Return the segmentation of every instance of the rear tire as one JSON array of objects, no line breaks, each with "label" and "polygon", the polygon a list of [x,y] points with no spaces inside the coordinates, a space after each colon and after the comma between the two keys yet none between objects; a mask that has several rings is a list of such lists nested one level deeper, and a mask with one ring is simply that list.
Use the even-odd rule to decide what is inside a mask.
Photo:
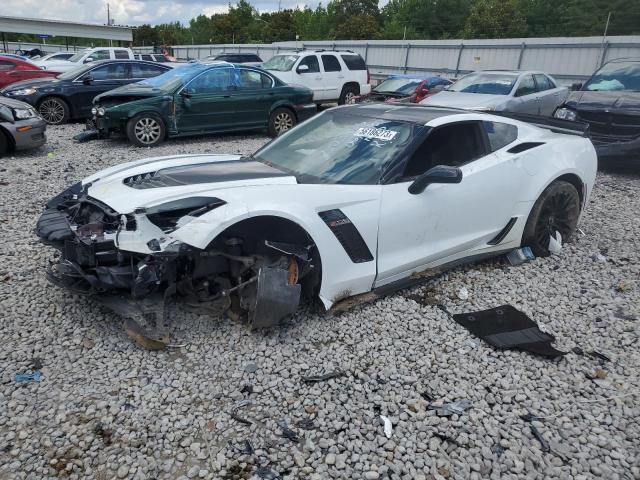
[{"label": "rear tire", "polygon": [[0,131],[0,158],[2,158],[9,148],[9,143],[8,139],[3,131]]},{"label": "rear tire", "polygon": [[297,120],[293,112],[286,108],[281,107],[274,110],[270,115],[268,127],[268,132],[271,137],[276,137],[284,132],[289,130],[297,124]]},{"label": "rear tire", "polygon": [[53,125],[60,125],[66,123],[70,117],[70,110],[68,104],[62,99],[58,97],[47,97],[42,100],[38,106],[38,111],[40,115],[45,121],[47,123]]},{"label": "rear tire", "polygon": [[533,206],[524,229],[522,241],[522,246],[529,246],[535,255],[541,257],[549,256],[549,240],[551,235],[557,231],[561,233],[563,243],[570,240],[577,227],[580,211],[580,199],[577,189],[571,184],[564,181],[555,181],[544,190]]},{"label": "rear tire", "polygon": [[338,101],[338,105],[351,104],[355,103],[355,99],[359,94],[359,88],[353,85],[345,85],[343,88],[340,96]]},{"label": "rear tire", "polygon": [[135,145],[139,147],[154,147],[164,140],[166,133],[165,125],[160,116],[154,113],[142,113],[133,117],[127,122],[126,133],[129,140]]}]

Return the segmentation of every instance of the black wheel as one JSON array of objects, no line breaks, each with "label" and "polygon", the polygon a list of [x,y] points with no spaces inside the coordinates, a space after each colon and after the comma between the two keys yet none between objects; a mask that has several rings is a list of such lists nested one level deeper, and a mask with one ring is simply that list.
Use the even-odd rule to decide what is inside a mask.
[{"label": "black wheel", "polygon": [[150,147],[155,146],[164,140],[166,132],[164,123],[160,117],[154,113],[142,113],[135,116],[128,121],[126,129],[127,137],[134,145],[142,147]]},{"label": "black wheel", "polygon": [[0,158],[2,158],[4,154],[8,151],[9,147],[9,143],[7,138],[4,132],[0,131]]},{"label": "black wheel", "polygon": [[268,129],[270,136],[275,137],[292,128],[297,124],[297,120],[293,112],[286,108],[277,108],[270,114]]},{"label": "black wheel", "polygon": [[359,88],[353,85],[345,85],[343,88],[340,96],[338,101],[338,105],[351,104],[355,103],[355,99],[359,94]]},{"label": "black wheel", "polygon": [[58,97],[47,97],[41,101],[38,107],[38,111],[40,115],[48,124],[57,125],[64,124],[69,120],[70,114],[70,110],[68,104],[62,99]]},{"label": "black wheel", "polygon": [[580,199],[577,189],[571,184],[564,181],[556,181],[546,188],[535,203],[528,218],[523,234],[522,245],[530,247],[535,255],[542,257],[549,255],[549,242],[551,235],[557,231],[561,234],[563,243],[569,241],[577,227],[580,210]]}]

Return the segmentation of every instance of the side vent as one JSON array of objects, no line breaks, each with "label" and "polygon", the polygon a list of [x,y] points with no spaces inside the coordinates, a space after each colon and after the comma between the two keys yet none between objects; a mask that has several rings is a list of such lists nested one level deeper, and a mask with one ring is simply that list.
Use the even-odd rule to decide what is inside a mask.
[{"label": "side vent", "polygon": [[318,214],[331,230],[338,240],[350,258],[355,263],[362,263],[372,261],[373,257],[365,242],[357,229],[346,215],[340,209],[335,209],[322,212]]},{"label": "side vent", "polygon": [[525,142],[517,145],[516,145],[508,150],[506,151],[509,153],[520,153],[527,150],[537,147],[541,145],[544,145],[544,142]]},{"label": "side vent", "polygon": [[488,242],[487,241],[488,245],[497,245],[501,243],[508,234],[517,221],[517,217],[512,217],[507,224],[493,239]]}]

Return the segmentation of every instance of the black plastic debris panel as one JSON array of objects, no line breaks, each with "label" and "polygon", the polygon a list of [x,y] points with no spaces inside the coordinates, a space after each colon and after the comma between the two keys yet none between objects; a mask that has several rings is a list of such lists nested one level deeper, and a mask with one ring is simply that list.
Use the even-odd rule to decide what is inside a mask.
[{"label": "black plastic debris panel", "polygon": [[540,330],[537,324],[524,313],[509,305],[505,305],[487,310],[453,315],[453,319],[472,333],[498,349],[517,349],[548,357],[558,357],[568,353],[557,350],[550,344],[555,341],[555,337]]}]

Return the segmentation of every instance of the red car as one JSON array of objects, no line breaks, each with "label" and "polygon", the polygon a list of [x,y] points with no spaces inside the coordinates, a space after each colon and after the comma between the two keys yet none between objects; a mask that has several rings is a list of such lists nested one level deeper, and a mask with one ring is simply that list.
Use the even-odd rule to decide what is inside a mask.
[{"label": "red car", "polygon": [[38,78],[53,77],[57,76],[60,72],[54,72],[45,70],[27,61],[12,57],[4,56],[0,55],[0,89],[18,81]]}]

